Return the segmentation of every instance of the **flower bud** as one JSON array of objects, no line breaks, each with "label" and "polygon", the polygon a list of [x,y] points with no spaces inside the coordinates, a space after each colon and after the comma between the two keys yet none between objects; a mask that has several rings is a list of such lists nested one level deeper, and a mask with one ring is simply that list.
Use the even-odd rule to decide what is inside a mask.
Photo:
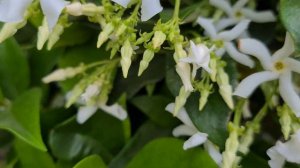
[{"label": "flower bud", "polygon": [[154,36],[152,40],[154,50],[155,49],[156,49],[160,47],[164,42],[166,39],[166,35],[161,31],[156,31],[154,34]]},{"label": "flower bud", "polygon": [[210,77],[213,82],[216,82],[217,68],[218,70],[217,65],[217,58],[213,57],[211,57],[209,64],[209,66],[211,69]]},{"label": "flower bud", "polygon": [[146,70],[149,65],[149,64],[154,57],[154,52],[151,50],[148,49],[144,52],[143,57],[143,58],[140,63],[139,69],[138,76],[141,76],[144,71]]},{"label": "flower bud", "polygon": [[82,7],[83,5],[79,2],[75,2],[73,3],[72,3],[66,6],[66,10],[68,14],[75,16],[81,16],[82,14]]},{"label": "flower bud", "polygon": [[63,69],[59,69],[53,72],[42,79],[42,80],[44,83],[48,83],[56,81],[61,81],[65,80],[69,78],[71,78],[80,73],[84,70],[84,67],[82,66],[78,66],[80,67],[72,68],[74,67],[70,67]]},{"label": "flower bud", "polygon": [[230,132],[228,139],[226,140],[225,147],[225,151],[222,153],[223,157],[223,163],[222,167],[225,168],[232,168],[235,162],[236,158],[236,153],[238,150],[239,145],[238,136],[238,128],[231,123],[230,123],[229,127],[232,127],[232,131],[231,129]]},{"label": "flower bud", "polygon": [[133,54],[133,50],[131,45],[129,41],[130,40],[126,40],[123,45],[121,49],[121,61],[120,61],[123,73],[124,78],[127,78],[128,72],[131,65],[131,58]]},{"label": "flower bud", "polygon": [[97,44],[97,48],[100,48],[103,44],[105,42],[108,40],[110,34],[113,32],[114,28],[113,24],[112,23],[108,23],[108,24],[104,26],[103,31],[99,34]]},{"label": "flower bud", "polygon": [[52,50],[51,49],[60,38],[60,37],[64,31],[64,26],[58,23],[56,26],[55,24],[55,26],[49,37],[47,47],[48,50]]},{"label": "flower bud", "polygon": [[289,138],[289,134],[290,136],[291,130],[292,120],[290,115],[290,111],[291,109],[286,105],[281,106],[283,107],[278,107],[277,110],[278,114],[280,118],[279,117],[279,121],[281,125],[281,129],[284,136],[285,140],[288,140]]},{"label": "flower bud", "polygon": [[45,19],[44,17],[43,22],[41,26],[39,26],[38,30],[37,49],[40,50],[41,50],[48,39],[50,34],[48,24],[46,20],[46,17]]},{"label": "flower bud", "polygon": [[180,77],[186,91],[192,91],[193,89],[193,87],[191,81],[191,69],[189,64],[187,63],[182,62],[178,62],[176,66],[176,71],[177,73]]},{"label": "flower bud", "polygon": [[180,43],[176,43],[175,46],[175,52],[173,56],[175,61],[178,62],[179,62],[180,59],[183,58],[187,57],[187,53],[186,52],[183,48],[182,44]]},{"label": "flower bud", "polygon": [[209,93],[210,95],[210,90],[205,89],[201,91],[201,95],[199,99],[199,111],[202,111],[206,104],[208,99]]},{"label": "flower bud", "polygon": [[27,22],[25,19],[24,21],[23,21],[16,23],[5,23],[2,28],[0,32],[0,43],[1,43],[10,37],[12,37],[18,30],[19,29],[25,26]]},{"label": "flower bud", "polygon": [[191,92],[187,91],[186,90],[184,87],[181,87],[179,94],[175,99],[175,105],[173,115],[176,116],[182,107],[184,107],[185,104],[187,99],[189,96]]},{"label": "flower bud", "polygon": [[225,73],[224,69],[221,67],[218,68],[217,82],[219,86],[219,92],[226,103],[231,110],[232,108],[233,110],[234,106],[232,95],[232,87],[229,82],[229,78],[227,73]]},{"label": "flower bud", "polygon": [[121,23],[121,24],[117,29],[116,33],[115,34],[116,37],[118,37],[122,34],[124,33],[127,28],[127,26],[125,24]]}]

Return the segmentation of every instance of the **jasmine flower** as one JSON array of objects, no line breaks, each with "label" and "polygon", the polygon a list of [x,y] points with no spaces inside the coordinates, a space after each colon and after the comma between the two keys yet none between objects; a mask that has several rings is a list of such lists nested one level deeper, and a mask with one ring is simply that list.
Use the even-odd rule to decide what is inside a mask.
[{"label": "jasmine flower", "polygon": [[297,117],[300,117],[300,99],[297,93],[293,88],[292,79],[292,71],[300,73],[300,62],[294,59],[289,57],[295,50],[294,44],[292,38],[287,32],[286,35],[285,42],[282,48],[277,51],[271,56],[266,46],[261,42],[257,40],[253,39],[243,39],[239,41],[239,47],[241,51],[247,54],[252,55],[259,59],[265,71],[255,73],[249,76],[242,81],[235,90],[234,95],[246,98],[250,96],[253,91],[261,84],[265,82],[277,79],[279,80],[279,91],[281,96],[286,103],[293,111]]}]

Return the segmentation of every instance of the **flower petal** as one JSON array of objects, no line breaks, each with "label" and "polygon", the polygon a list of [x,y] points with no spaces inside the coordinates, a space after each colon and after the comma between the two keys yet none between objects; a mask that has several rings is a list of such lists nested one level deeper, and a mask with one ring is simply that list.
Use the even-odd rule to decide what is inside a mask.
[{"label": "flower petal", "polygon": [[204,143],[204,147],[207,152],[208,152],[211,157],[215,162],[216,163],[221,167],[222,161],[222,154],[220,152],[219,148],[210,141],[208,140]]},{"label": "flower petal", "polygon": [[291,72],[287,72],[281,75],[280,74],[279,84],[279,88],[280,94],[283,99],[288,106],[290,107],[297,117],[300,117],[300,99],[298,95],[293,88],[292,81]]},{"label": "flower petal", "polygon": [[24,20],[24,15],[26,10],[29,6],[31,4],[32,0],[0,0],[0,21],[3,22],[19,22],[23,20]]},{"label": "flower petal", "polygon": [[111,0],[114,2],[124,7],[124,8],[128,8],[127,7],[131,0]]},{"label": "flower petal", "polygon": [[263,43],[255,39],[247,38],[245,39],[243,39],[239,40],[238,47],[243,53],[251,55],[256,57],[261,63],[265,70],[271,70],[272,66],[271,56],[268,49],[267,48]]},{"label": "flower petal", "polygon": [[248,2],[248,0],[238,0],[233,6],[233,11],[236,11],[242,9],[242,7],[244,7]]},{"label": "flower petal", "polygon": [[300,144],[300,131],[297,131],[293,136],[292,134],[292,138],[288,141],[284,143],[278,142],[277,143],[275,147],[279,154],[283,156],[287,161],[300,164]]},{"label": "flower petal", "polygon": [[120,120],[125,120],[127,118],[127,114],[126,110],[122,109],[124,108],[118,104],[114,104],[110,106],[104,105],[99,105],[100,108],[105,112],[119,119]]},{"label": "flower petal", "polygon": [[250,57],[246,55],[239,52],[231,42],[226,42],[225,44],[225,48],[228,53],[233,59],[241,64],[242,64],[251,68],[255,67],[254,66],[254,61],[249,58]]},{"label": "flower petal", "polygon": [[214,39],[216,37],[217,33],[215,26],[213,25],[213,21],[212,19],[202,18],[204,17],[199,17],[197,20],[197,22],[200,26],[204,28],[204,29],[208,34],[210,37]]},{"label": "flower petal", "polygon": [[81,124],[85,123],[97,110],[97,107],[95,106],[83,106],[79,108],[76,118],[78,123]]},{"label": "flower petal", "polygon": [[217,38],[222,39],[226,41],[231,41],[237,38],[238,37],[247,29],[250,22],[250,20],[243,20],[241,21],[234,27],[230,30],[228,31],[224,31],[222,32],[217,35]]},{"label": "flower petal", "polygon": [[239,22],[235,19],[231,18],[223,18],[215,24],[215,26],[217,30],[218,31],[223,30],[223,29],[236,24],[237,23]]},{"label": "flower petal", "polygon": [[195,147],[204,143],[207,139],[208,134],[199,132],[195,134],[188,139],[188,140],[184,142],[183,149],[185,150]]},{"label": "flower petal", "polygon": [[224,11],[227,15],[232,17],[233,15],[233,11],[231,6],[228,1],[224,0],[210,0],[209,2],[212,6],[216,6],[215,7],[220,9]]},{"label": "flower petal", "polygon": [[[186,125],[191,127],[195,127],[187,113],[185,109],[186,108],[181,108],[178,113],[176,117]],[[167,111],[171,113],[173,113],[173,112],[175,108],[175,103],[171,103],[167,105],[165,109]]]},{"label": "flower petal", "polygon": [[66,6],[69,2],[62,0],[40,0],[41,6],[44,14],[47,20],[50,32],[52,31],[57,22],[62,11]]},{"label": "flower petal", "polygon": [[163,10],[163,8],[160,3],[160,0],[142,0],[141,13],[141,19],[142,21],[146,21],[153,17],[154,16],[159,13]]},{"label": "flower petal", "polygon": [[288,32],[287,31],[284,44],[282,48],[278,50],[273,54],[272,59],[278,60],[279,59],[283,58],[288,57],[293,54],[293,53],[295,50],[294,42],[292,38]]},{"label": "flower petal", "polygon": [[276,18],[272,11],[263,11],[259,12],[249,9],[244,8],[243,7],[242,12],[246,17],[246,18],[251,20],[251,21],[259,23],[274,22],[276,21]]},{"label": "flower petal", "polygon": [[261,84],[267,81],[273,80],[277,78],[278,78],[279,75],[273,72],[269,71],[265,71],[261,72],[255,73],[249,76],[243,80],[242,81],[238,86],[233,94],[244,98],[248,98],[257,87]]},{"label": "flower petal", "polygon": [[285,60],[288,64],[288,68],[292,71],[297,72],[295,73],[300,73],[300,61],[297,60],[292,58],[286,58]]},{"label": "flower petal", "polygon": [[284,157],[278,153],[277,149],[276,151],[276,146],[274,146],[272,147],[267,150],[267,154],[270,158],[270,161],[269,159],[268,163],[271,168],[283,168],[285,161]]},{"label": "flower petal", "polygon": [[177,137],[182,136],[191,136],[198,132],[197,130],[189,126],[185,125],[181,125],[177,126],[176,128],[174,128],[172,132],[173,136]]},{"label": "flower petal", "polygon": [[191,69],[189,64],[182,62],[178,62],[176,65],[176,71],[177,73],[180,77],[186,91],[192,91],[193,89],[193,87],[191,81]]}]

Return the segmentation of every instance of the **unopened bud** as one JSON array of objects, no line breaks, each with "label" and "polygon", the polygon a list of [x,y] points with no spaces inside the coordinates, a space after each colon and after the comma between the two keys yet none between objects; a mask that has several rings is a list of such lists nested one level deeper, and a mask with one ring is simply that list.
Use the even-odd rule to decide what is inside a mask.
[{"label": "unopened bud", "polygon": [[156,49],[160,47],[164,42],[166,39],[166,35],[161,31],[156,31],[154,34],[154,36],[152,40],[154,50],[155,49]]},{"label": "unopened bud", "polygon": [[66,10],[68,14],[75,16],[81,16],[82,14],[82,4],[79,2],[76,2],[72,3],[66,6]]},{"label": "unopened bud", "polygon": [[41,50],[48,39],[50,34],[48,24],[46,20],[46,17],[45,19],[44,17],[43,22],[41,26],[39,26],[38,30],[37,49],[40,50]]},{"label": "unopened bud", "polygon": [[183,48],[182,44],[180,43],[176,43],[175,46],[175,51],[174,56],[173,56],[175,61],[178,62],[179,62],[180,59],[183,58],[187,57],[187,53],[186,52]]},{"label": "unopened bud", "polygon": [[290,110],[291,110],[287,105],[283,105],[282,107],[277,108],[278,114],[280,118],[279,117],[279,121],[281,125],[281,129],[284,136],[285,140],[288,140],[289,138],[290,132],[291,134],[291,129],[292,119],[290,115]]},{"label": "unopened bud", "polygon": [[131,58],[133,54],[133,50],[131,45],[129,41],[130,40],[126,40],[121,49],[121,61],[120,61],[123,73],[124,78],[127,78],[128,72],[131,65]]},{"label": "unopened bud", "polygon": [[109,24],[105,25],[103,31],[99,34],[97,44],[97,48],[100,48],[103,44],[103,43],[107,41],[111,33],[113,32],[114,28],[113,24],[111,23],[107,23]]},{"label": "unopened bud", "polygon": [[[226,140],[225,147],[225,151],[222,153],[223,157],[223,163],[222,167],[225,168],[232,168],[235,162],[236,158],[236,153],[238,150],[239,145],[238,134],[238,128],[233,128],[233,130],[231,130],[228,139]],[[237,127],[235,126],[231,125],[233,126],[231,127]],[[230,124],[232,124],[231,122]]]},{"label": "unopened bud", "polygon": [[23,21],[16,23],[5,23],[2,28],[0,32],[0,43],[1,43],[5,40],[13,36],[18,30],[19,29],[25,26],[27,22],[25,19],[24,21]]},{"label": "unopened bud", "polygon": [[49,37],[48,43],[47,45],[47,49],[50,50],[51,50],[51,49],[60,38],[60,37],[64,31],[64,26],[58,23],[54,28]]},{"label": "unopened bud", "polygon": [[217,82],[219,86],[219,92],[226,103],[231,110],[232,108],[233,110],[234,106],[232,95],[232,87],[229,82],[229,78],[227,73],[225,73],[224,69],[221,67],[218,68]]},{"label": "unopened bud", "polygon": [[56,81],[61,81],[65,80],[69,78],[71,78],[78,74],[82,72],[84,68],[83,66],[78,66],[80,67],[72,68],[74,67],[70,67],[63,69],[59,69],[53,72],[42,79],[42,80],[44,83],[48,83]]},{"label": "unopened bud", "polygon": [[208,99],[209,93],[210,95],[210,90],[205,89],[201,91],[201,95],[199,99],[199,111],[202,111],[206,104]]},{"label": "unopened bud", "polygon": [[192,91],[193,89],[193,87],[191,83],[191,69],[189,64],[187,63],[182,62],[178,62],[176,65],[176,71],[177,73],[180,77],[186,91]]},{"label": "unopened bud", "polygon": [[127,28],[128,27],[124,24],[121,24],[118,28],[115,34],[116,37],[118,37],[122,34],[124,33]]},{"label": "unopened bud", "polygon": [[148,49],[144,52],[143,57],[143,58],[140,63],[139,69],[138,76],[141,76],[144,71],[146,70],[149,65],[149,64],[154,57],[154,52],[151,50]]},{"label": "unopened bud", "polygon": [[216,80],[217,70],[218,69],[217,66],[217,59],[213,57],[212,57],[209,63],[209,66],[211,69],[210,77],[213,82],[217,81]]},{"label": "unopened bud", "polygon": [[186,90],[184,87],[181,87],[179,94],[175,99],[175,105],[173,114],[175,117],[183,106],[184,108],[185,102],[186,104],[187,99],[189,96],[191,92],[187,91]]}]

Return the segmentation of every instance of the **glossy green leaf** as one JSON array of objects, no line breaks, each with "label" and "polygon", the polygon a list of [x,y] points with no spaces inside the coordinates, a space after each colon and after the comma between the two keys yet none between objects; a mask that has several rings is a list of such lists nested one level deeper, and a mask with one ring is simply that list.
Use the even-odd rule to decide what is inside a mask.
[{"label": "glossy green leaf", "polygon": [[167,112],[165,111],[165,107],[174,100],[171,99],[161,95],[157,95],[155,96],[139,96],[132,99],[131,101],[133,104],[135,106],[145,114],[154,122],[160,125],[161,126],[168,127],[166,126],[171,126],[171,127],[176,125],[177,121],[174,117]]},{"label": "glossy green leaf", "polygon": [[206,105],[202,111],[199,111],[199,93],[192,93],[190,97],[189,97],[185,107],[191,119],[195,125],[199,130],[199,131],[207,133],[209,135],[208,138],[214,143],[223,149],[225,144],[225,141],[228,135],[227,130],[227,122],[229,118],[229,114],[230,110],[225,103],[222,98],[218,93],[214,93],[209,97]]},{"label": "glossy green leaf", "polygon": [[22,168],[55,168],[55,165],[53,160],[50,155],[46,152],[41,151],[23,142],[23,141],[18,140],[16,141],[15,142],[15,148],[20,164]]},{"label": "glossy green leaf", "polygon": [[13,103],[9,111],[0,111],[0,128],[5,129],[11,132],[21,139],[33,146],[41,150],[45,151],[47,150],[44,144],[41,136],[39,112],[40,108],[41,92],[39,89],[32,89],[20,95]]},{"label": "glossy green leaf", "polygon": [[107,167],[100,156],[96,155],[92,155],[90,156],[89,156],[85,158],[75,165],[74,168],[105,168]]},{"label": "glossy green leaf", "polygon": [[13,99],[21,93],[28,87],[30,78],[29,75],[29,68],[27,60],[25,56],[25,55],[16,41],[12,38],[11,38],[0,44],[0,85],[3,91],[4,95],[8,98]]},{"label": "glossy green leaf", "polygon": [[283,24],[288,31],[292,36],[295,41],[298,51],[300,51],[300,24],[299,20],[300,16],[300,1],[298,0],[281,0],[280,3],[280,14],[281,20]]},{"label": "glossy green leaf", "polygon": [[102,111],[97,111],[87,122],[81,125],[76,122],[75,117],[61,124],[51,132],[49,139],[49,144],[54,156],[55,156],[59,159],[67,161],[78,161],[89,155],[94,154],[98,154],[107,162],[112,159],[112,155],[118,152],[125,143],[125,134],[123,130],[123,122],[107,114]]},{"label": "glossy green leaf", "polygon": [[147,144],[133,159],[126,168],[153,168],[157,167],[168,168],[197,168],[201,167],[210,168],[216,168],[218,167],[210,157],[207,152],[199,148],[196,148],[185,151],[183,149],[183,141],[178,139],[170,138],[160,138],[162,139],[157,139]]},{"label": "glossy green leaf", "polygon": [[172,129],[170,129],[162,128],[152,122],[148,121],[141,126],[134,136],[130,140],[118,155],[110,162],[109,167],[110,168],[124,168],[127,164],[147,143],[156,138],[163,137],[171,136]]}]

